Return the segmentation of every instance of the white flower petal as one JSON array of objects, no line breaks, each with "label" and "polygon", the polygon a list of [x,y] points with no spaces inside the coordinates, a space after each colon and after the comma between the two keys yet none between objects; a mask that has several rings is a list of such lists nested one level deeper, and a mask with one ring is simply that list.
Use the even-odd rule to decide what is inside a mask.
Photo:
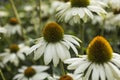
[{"label": "white flower petal", "polygon": [[15,75],[13,79],[15,80],[15,79],[19,80],[23,78],[24,76],[24,74],[18,74],[16,75]]},{"label": "white flower petal", "polygon": [[78,9],[80,18],[83,18],[85,15],[85,13],[83,9],[81,8]]},{"label": "white flower petal", "polygon": [[40,45],[41,44],[35,44],[37,45],[33,45],[30,49],[25,52],[26,54],[27,55],[28,55],[38,48]]},{"label": "white flower petal", "polygon": [[91,11],[89,9],[85,8],[84,9],[85,13],[92,19],[93,19],[93,15]]},{"label": "white flower petal", "polygon": [[100,77],[101,80],[106,80],[106,77],[105,72],[103,67],[104,66],[100,64],[98,67],[99,67],[99,71]]},{"label": "white flower petal", "polygon": [[33,76],[32,79],[33,80],[43,80],[49,76],[47,73],[43,72],[42,73],[38,73]]},{"label": "white flower petal", "polygon": [[78,60],[71,63],[68,67],[68,69],[72,70],[75,69],[80,65],[84,63],[86,63],[86,61],[85,61],[81,59],[82,60]]},{"label": "white flower petal", "polygon": [[93,69],[92,76],[92,80],[99,80],[99,71],[98,64],[94,64],[93,62],[92,66],[93,64]]},{"label": "white flower petal", "polygon": [[21,60],[25,60],[25,57],[23,53],[18,53],[16,54]]},{"label": "white flower petal", "polygon": [[[65,45],[64,52],[65,56],[66,54],[66,59],[69,59],[71,56],[69,51],[67,47]],[[63,45],[64,47],[64,45],[60,43],[62,47]]]},{"label": "white flower petal", "polygon": [[92,71],[94,66],[92,65],[90,65],[86,73],[84,78],[85,80],[89,80],[91,72],[92,72],[93,75],[93,72]]},{"label": "white flower petal", "polygon": [[107,64],[110,66],[110,70],[111,70],[115,78],[120,79],[120,71],[114,64],[110,63]]},{"label": "white flower petal", "polygon": [[82,73],[88,68],[91,63],[89,62],[87,62],[82,64],[73,72],[76,74]]},{"label": "white flower petal", "polygon": [[52,53],[53,51],[53,64],[55,68],[57,66],[59,62],[59,58],[56,50],[56,46],[54,45],[52,45],[51,48],[52,51],[53,49]]},{"label": "white flower petal", "polygon": [[39,66],[35,65],[33,66],[32,66],[36,71],[38,73],[42,72],[48,69],[50,67],[46,66]]},{"label": "white flower petal", "polygon": [[113,62],[116,66],[120,67],[120,60],[118,59],[112,59],[112,64]]},{"label": "white flower petal", "polygon": [[114,78],[111,70],[109,65],[106,63],[104,65],[106,76],[108,80],[114,80]]},{"label": "white flower petal", "polygon": [[52,58],[53,54],[51,51],[51,45],[53,44],[49,43],[46,47],[46,49],[44,53],[44,59],[45,65],[48,65],[51,61],[53,57]]},{"label": "white flower petal", "polygon": [[[69,41],[75,44],[75,45],[80,46],[80,44],[77,41],[81,41],[77,37],[71,35],[64,35],[64,39]],[[74,39],[74,38],[76,38]],[[75,40],[75,39],[77,39]],[[76,40],[78,40],[76,41]]]},{"label": "white flower petal", "polygon": [[102,8],[98,6],[88,6],[88,10],[89,9],[94,12],[98,13],[102,13],[106,14],[107,12]]},{"label": "white flower petal", "polygon": [[63,41],[66,41],[68,43],[75,53],[77,56],[78,54],[78,52],[74,45],[70,42],[66,40]]},{"label": "white flower petal", "polygon": [[41,45],[38,49],[34,51],[34,60],[38,60],[43,54],[45,51],[47,44],[48,43],[45,43]]},{"label": "white flower petal", "polygon": [[56,43],[56,48],[57,54],[62,61],[65,61],[63,60],[67,59],[66,53],[64,52],[67,48],[63,45],[59,44],[61,43]]},{"label": "white flower petal", "polygon": [[59,42],[68,48],[66,49],[70,49],[70,46],[64,41]]},{"label": "white flower petal", "polygon": [[68,59],[64,61],[64,63],[71,64],[72,63],[80,60],[80,58],[70,58],[72,59]]}]

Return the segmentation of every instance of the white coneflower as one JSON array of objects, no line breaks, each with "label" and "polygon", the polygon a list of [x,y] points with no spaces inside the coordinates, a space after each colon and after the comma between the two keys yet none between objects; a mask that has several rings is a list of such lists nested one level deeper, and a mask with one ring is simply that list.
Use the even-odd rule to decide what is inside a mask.
[{"label": "white coneflower", "polygon": [[24,53],[25,53],[28,48],[29,50],[29,47],[24,45],[25,44],[18,44],[20,45],[15,44],[11,44],[9,48],[8,49],[7,48],[5,52],[0,54],[0,56],[4,55],[2,60],[4,64],[8,63],[8,62],[12,63],[16,66],[20,65],[19,64],[19,58],[21,60],[25,60],[25,56]]},{"label": "white coneflower", "polygon": [[110,45],[107,41],[106,39],[101,36],[98,36],[94,38],[90,43],[87,49],[87,55],[84,55],[79,58],[75,58],[66,60],[65,63],[71,64],[68,67],[68,69],[75,69],[74,73],[77,74],[81,74],[79,75],[83,74],[83,80],[120,80],[120,55],[116,53],[114,53]]},{"label": "white coneflower", "polygon": [[16,18],[10,18],[9,23],[4,26],[5,27],[7,31],[6,36],[10,37],[12,35],[16,34],[16,33],[21,36],[22,34],[21,27]]},{"label": "white coneflower", "polygon": [[116,26],[120,26],[120,22],[119,24],[120,20],[120,0],[110,0],[109,3],[109,4],[112,9],[113,13],[114,13],[112,19],[111,17],[110,23]]},{"label": "white coneflower", "polygon": [[64,35],[64,32],[61,26],[55,22],[51,22],[49,23],[44,27],[43,32],[43,37],[42,37],[37,40],[36,44],[31,47],[26,54],[28,55],[34,51],[34,59],[37,60],[44,54],[44,61],[46,65],[50,63],[53,59],[53,62],[54,66],[57,66],[59,62],[59,60],[64,61],[66,59],[70,58],[71,56],[69,51],[70,47],[71,47],[76,54],[77,56],[78,54],[78,52],[74,45],[74,44],[78,46],[80,46],[78,42],[77,41],[81,42],[77,37],[70,35]]},{"label": "white coneflower", "polygon": [[55,76],[51,77],[52,76],[48,77],[48,80],[82,80],[82,76],[81,78],[82,75],[77,75],[69,73],[66,74],[61,76],[53,75]]},{"label": "white coneflower", "polygon": [[14,80],[43,80],[49,76],[49,74],[45,72],[43,72],[49,68],[48,66],[41,66],[33,65],[28,67],[24,66],[20,69],[18,70],[19,74],[16,74],[13,79]]},{"label": "white coneflower", "polygon": [[109,0],[109,5],[112,9],[119,10],[120,10],[120,0]]},{"label": "white coneflower", "polygon": [[106,13],[106,11],[100,6],[103,5],[104,5],[104,3],[94,0],[69,0],[71,1],[60,5],[57,9],[56,16],[58,19],[58,21],[63,21],[67,23],[70,23],[72,25],[77,23],[78,25],[81,21],[81,20],[85,22],[88,20],[88,17],[92,19],[93,19],[94,14],[92,13],[95,13],[101,16],[105,15]]}]

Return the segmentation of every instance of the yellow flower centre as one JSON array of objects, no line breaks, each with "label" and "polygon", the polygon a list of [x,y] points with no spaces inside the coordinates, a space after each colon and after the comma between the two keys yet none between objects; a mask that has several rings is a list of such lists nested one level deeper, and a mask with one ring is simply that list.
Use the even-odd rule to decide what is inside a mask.
[{"label": "yellow flower centre", "polygon": [[50,22],[52,23],[49,23],[44,27],[43,32],[44,39],[48,42],[53,42],[51,43],[57,42],[63,39],[63,36],[64,32],[60,25],[55,22]]},{"label": "yellow flower centre", "polygon": [[11,46],[9,47],[11,52],[12,52],[16,53],[19,49],[19,46],[16,44],[11,44],[13,45],[9,45]]},{"label": "yellow flower centre", "polygon": [[63,75],[65,76],[61,76],[59,80],[73,80],[73,78],[72,77],[68,75]]},{"label": "yellow flower centre", "polygon": [[24,71],[24,75],[29,78],[35,75],[36,71],[31,67],[29,67]]},{"label": "yellow flower centre", "polygon": [[14,25],[18,24],[18,20],[15,18],[10,18],[9,23],[9,24]]},{"label": "yellow flower centre", "polygon": [[71,6],[74,7],[86,7],[90,4],[90,0],[70,0],[71,2]]},{"label": "yellow flower centre", "polygon": [[101,64],[107,62],[111,60],[113,51],[110,45],[106,39],[101,36],[98,36],[96,37],[92,40],[88,46],[87,50],[88,60],[99,64],[100,62]]}]

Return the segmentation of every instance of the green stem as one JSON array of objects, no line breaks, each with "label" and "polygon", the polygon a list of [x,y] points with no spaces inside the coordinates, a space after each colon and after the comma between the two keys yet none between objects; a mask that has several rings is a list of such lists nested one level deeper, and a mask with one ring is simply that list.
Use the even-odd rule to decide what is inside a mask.
[{"label": "green stem", "polygon": [[21,20],[20,19],[16,8],[13,0],[10,0],[11,5],[13,9],[15,15],[19,23],[20,24],[21,24]]},{"label": "green stem", "polygon": [[2,80],[6,80],[4,75],[3,74],[2,70],[0,68],[0,74],[2,78]]},{"label": "green stem", "polygon": [[39,5],[38,3],[39,7],[38,13],[39,15],[39,22],[40,28],[39,26],[40,29],[40,33],[42,29],[41,28],[42,24],[41,26],[42,22],[41,15],[41,0],[39,0]]},{"label": "green stem", "polygon": [[62,61],[60,61],[60,65],[62,73],[62,75],[63,75],[67,74],[65,72],[64,66]]},{"label": "green stem", "polygon": [[[21,23],[21,21],[19,15],[15,6],[15,4],[13,0],[10,0],[11,5],[14,13],[17,19],[19,24],[22,26]],[[23,30],[23,26],[22,28],[21,26],[21,31],[24,39],[24,35],[25,37]]]},{"label": "green stem", "polygon": [[84,54],[84,27],[85,27],[83,22],[80,26],[80,33],[82,42],[81,45],[81,54]]},{"label": "green stem", "polygon": [[104,28],[105,20],[104,18],[103,23],[101,27],[101,34],[99,35],[104,36]]}]

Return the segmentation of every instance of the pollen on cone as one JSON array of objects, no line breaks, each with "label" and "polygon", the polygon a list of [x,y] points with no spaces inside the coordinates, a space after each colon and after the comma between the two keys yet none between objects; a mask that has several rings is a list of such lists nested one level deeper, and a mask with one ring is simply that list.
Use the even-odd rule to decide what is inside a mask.
[{"label": "pollen on cone", "polygon": [[71,6],[74,7],[85,7],[89,5],[90,4],[90,0],[70,0],[71,2]]},{"label": "pollen on cone", "polygon": [[15,18],[10,18],[9,23],[9,24],[14,25],[18,24],[18,20]]},{"label": "pollen on cone", "polygon": [[30,77],[31,77],[37,72],[31,67],[29,67],[24,71],[24,75],[29,78]]},{"label": "pollen on cone", "polygon": [[9,47],[11,52],[17,52],[19,50],[19,46],[16,44],[11,44],[10,47]]},{"label": "pollen on cone", "polygon": [[65,76],[61,76],[59,80],[73,80],[73,78],[72,77],[68,75],[63,75]]},{"label": "pollen on cone", "polygon": [[43,35],[44,39],[48,42],[54,42],[52,43],[57,42],[61,40],[62,40],[64,32],[61,26],[55,22],[51,22],[49,23],[44,27],[43,31]]},{"label": "pollen on cone", "polygon": [[88,46],[87,50],[88,60],[92,61],[93,62],[100,63],[104,63],[109,61],[110,59],[111,61],[113,51],[110,45],[107,40],[103,37],[102,36],[98,36],[96,37],[92,40]]}]

